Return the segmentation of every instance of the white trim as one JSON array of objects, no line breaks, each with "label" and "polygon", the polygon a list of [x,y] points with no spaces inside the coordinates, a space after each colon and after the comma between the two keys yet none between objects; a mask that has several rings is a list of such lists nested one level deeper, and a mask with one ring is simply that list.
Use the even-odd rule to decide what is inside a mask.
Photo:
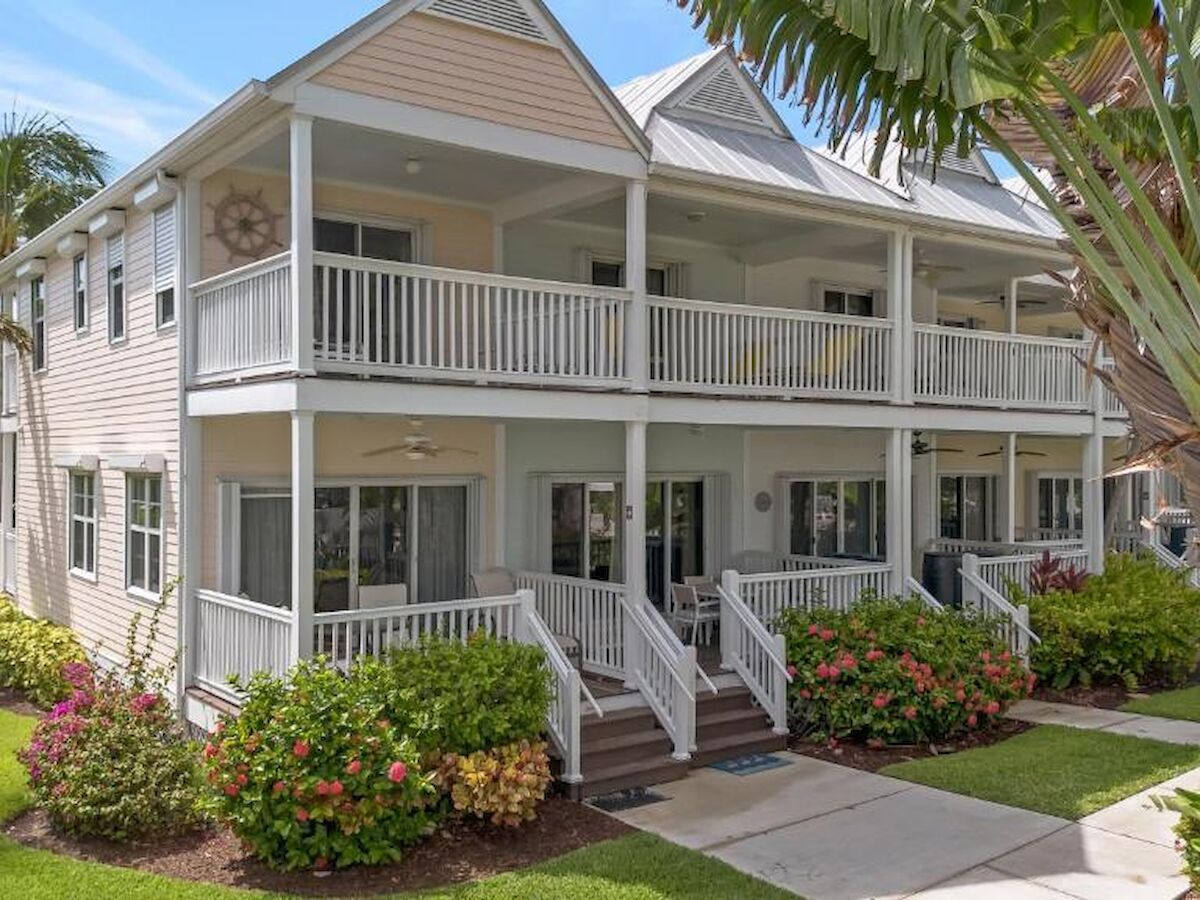
[{"label": "white trim", "polygon": [[[67,555],[66,566],[69,575],[94,583],[98,581],[100,500],[101,496],[100,483],[95,469],[79,468],[67,470],[67,514],[66,518],[67,530]],[[85,535],[90,527],[91,541],[91,569],[75,567],[75,524],[80,521],[85,529]],[[75,513],[75,476],[88,477],[91,481],[91,517]]]},{"label": "white trim", "polygon": [[148,181],[139,186],[133,193],[133,204],[140,212],[152,212],[175,200],[179,190],[178,184],[175,178],[159,171]]},{"label": "white trim", "polygon": [[[91,317],[90,313],[91,297],[89,281],[90,274],[89,257],[85,242],[85,249],[69,257],[71,268],[71,312],[74,331],[77,336],[85,335],[90,331]],[[81,324],[79,317],[81,299],[83,318]],[[77,271],[76,263],[80,264]]]},{"label": "white trim", "polygon": [[166,468],[165,460],[162,454],[154,453],[142,453],[140,454],[126,454],[110,456],[104,460],[104,467],[108,469],[117,470],[132,474],[163,474]]},{"label": "white trim", "polygon": [[[869,315],[861,318],[881,318],[881,307],[886,301],[888,292],[884,289],[868,285],[829,281],[818,278],[814,278],[812,282],[812,310],[819,312],[838,312],[826,310],[825,301],[826,294],[830,292],[869,297],[871,304],[871,310]],[[858,315],[844,310],[838,314],[849,315]],[[894,327],[898,324],[902,325],[902,320],[898,323],[894,323]]]},{"label": "white trim", "polygon": [[[140,600],[155,603],[160,599],[164,581],[166,546],[165,512],[166,508],[166,485],[164,475],[160,472],[131,471],[126,469],[124,483],[124,582],[127,595]],[[140,574],[149,586],[153,570],[150,553],[151,537],[158,537],[158,592],[152,591],[147,587],[133,584],[131,538],[134,533],[143,534],[144,541],[145,568]],[[131,518],[132,502],[131,484],[136,481],[144,481],[147,493],[144,501],[148,517],[153,503],[149,497],[149,486],[156,480],[159,486],[158,511],[159,515],[157,528],[149,524],[135,525]]]},{"label": "white trim", "polygon": [[55,248],[57,255],[65,259],[69,259],[88,251],[89,239],[88,233],[75,231],[65,236],[57,242]]},{"label": "white trim", "polygon": [[91,237],[102,239],[108,238],[126,229],[126,215],[124,211],[119,209],[108,209],[89,220],[88,225],[88,232]]},{"label": "white trim", "polygon": [[[127,248],[127,232],[123,230],[105,235],[105,301],[108,344],[119,345],[127,342],[129,335],[129,272]],[[114,286],[113,271],[117,265],[114,261],[113,246],[118,239],[120,244],[120,257],[119,262],[121,273],[119,284],[121,288],[121,319],[122,331],[118,336],[114,331]]]},{"label": "white trim", "polygon": [[15,276],[18,281],[22,281],[45,276],[47,269],[47,264],[44,258],[39,257],[27,261],[18,266],[15,272]]},{"label": "white trim", "polygon": [[54,467],[77,471],[96,472],[99,467],[99,457],[94,454],[70,453],[61,453],[53,456],[52,463]]},{"label": "white trim", "polygon": [[364,259],[380,259],[376,257],[365,257],[362,253],[362,226],[405,232],[410,235],[411,259],[397,261],[418,264],[432,264],[433,241],[431,224],[426,220],[372,213],[362,213],[347,209],[332,207],[318,207],[313,210],[314,238],[313,253],[326,252],[316,248],[316,219],[351,224],[356,227],[354,257]]},{"label": "white trim", "polygon": [[295,110],[301,114],[468,148],[572,169],[625,177],[646,178],[648,162],[635,151],[485,121],[462,115],[312,84],[303,84],[296,88]]}]

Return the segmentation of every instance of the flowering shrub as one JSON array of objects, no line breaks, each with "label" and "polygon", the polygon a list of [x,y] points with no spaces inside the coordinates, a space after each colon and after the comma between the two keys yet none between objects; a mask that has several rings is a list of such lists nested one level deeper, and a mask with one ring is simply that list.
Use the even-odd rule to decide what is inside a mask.
[{"label": "flowering shrub", "polygon": [[1018,598],[1030,606],[1031,626],[1042,640],[1031,652],[1031,664],[1039,678],[1057,688],[1117,681],[1131,688],[1143,682],[1181,683],[1194,670],[1200,648],[1200,591],[1187,584],[1186,571],[1165,569],[1148,555],[1113,554],[1108,557],[1104,573],[1091,576],[1078,592],[1055,590],[1045,594]]},{"label": "flowering shrub", "polygon": [[317,661],[301,663],[284,680],[260,674],[243,687],[247,698],[238,717],[224,717],[203,750],[215,812],[262,861],[281,869],[342,867],[358,863],[375,864],[398,860],[404,847],[417,841],[426,831],[437,795],[429,777],[420,773],[418,749],[385,714],[382,700],[363,679],[349,678]]},{"label": "flowering shrub", "polygon": [[824,739],[857,738],[876,746],[943,740],[987,725],[1032,688],[1033,676],[994,638],[987,624],[953,610],[933,611],[917,600],[866,599],[848,612],[787,610],[779,624],[786,639],[791,672],[790,705],[793,731]]},{"label": "flowering shrub", "polygon": [[0,596],[0,687],[16,688],[26,693],[30,701],[44,707],[70,696],[72,687],[62,676],[64,664],[86,660],[85,654],[70,628],[58,625],[49,621],[30,618],[21,613],[7,597]]},{"label": "flowering shrub", "polygon": [[1200,891],[1200,793],[1181,788],[1177,788],[1173,796],[1165,797],[1151,796],[1155,804],[1160,810],[1171,810],[1180,813],[1180,819],[1174,829],[1177,835],[1176,848],[1181,852],[1184,862],[1183,872],[1188,876],[1193,891]]},{"label": "flowering shrub", "polygon": [[63,665],[62,676],[72,689],[71,697],[58,703],[36,727],[28,747],[21,752],[37,802],[47,811],[56,827],[75,834],[121,841],[178,834],[198,825],[204,819],[197,806],[201,793],[194,750],[163,690],[170,668],[151,666],[150,656],[156,635],[161,603],[151,620],[145,648],[137,647],[138,615],[130,625],[124,670],[97,676],[86,663],[74,662]]},{"label": "flowering shrub", "polygon": [[444,756],[435,775],[435,782],[450,795],[455,810],[482,818],[489,817],[494,824],[515,827],[536,817],[536,807],[544,798],[551,779],[549,760],[544,743],[523,741],[488,751],[478,751],[468,755],[448,754]]}]

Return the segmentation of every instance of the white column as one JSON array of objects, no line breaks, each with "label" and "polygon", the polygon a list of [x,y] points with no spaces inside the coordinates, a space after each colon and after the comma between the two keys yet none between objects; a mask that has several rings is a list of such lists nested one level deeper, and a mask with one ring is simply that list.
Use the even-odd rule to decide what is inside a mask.
[{"label": "white column", "polygon": [[184,306],[177,314],[183,325],[184,378],[189,378],[195,370],[196,341],[198,336],[196,310],[191,298],[189,286],[203,279],[203,215],[201,181],[193,178],[186,181],[183,188],[182,269],[183,289],[176,293]]},{"label": "white column", "polygon": [[1016,539],[1017,461],[1017,433],[1007,433],[1004,442],[1002,489],[1004,494],[1001,503],[1002,511],[1002,540],[1007,543],[1013,543]]},{"label": "white column", "polygon": [[886,539],[887,561],[891,567],[891,589],[894,594],[901,594],[912,569],[913,546],[912,542],[913,518],[911,430],[894,428],[888,431],[886,449]]},{"label": "white column", "polygon": [[1017,334],[1018,322],[1018,309],[1019,279],[1014,278],[1010,280],[1006,299],[1007,329],[1008,333],[1013,334]]},{"label": "white column", "polygon": [[1104,465],[1102,433],[1098,427],[1093,433],[1087,436],[1083,457],[1083,531],[1084,545],[1088,552],[1088,567],[1091,572],[1098,573],[1103,571],[1105,550],[1104,529],[1103,488]]},{"label": "white column", "polygon": [[192,683],[197,667],[196,652],[199,646],[196,601],[196,591],[200,588],[203,523],[203,475],[202,419],[185,414],[181,424],[182,434],[180,469],[180,524],[178,534],[181,559],[180,564],[182,583],[178,597],[181,626],[180,640],[183,664],[180,668],[177,697],[182,701],[186,687]]},{"label": "white column", "polygon": [[505,423],[496,423],[493,429],[493,466],[495,475],[493,481],[493,561],[496,566],[504,568],[506,559],[507,475],[507,450],[506,427]]},{"label": "white column", "polygon": [[890,375],[893,403],[905,403],[904,376],[906,355],[905,344],[906,329],[904,322],[907,315],[904,286],[904,275],[906,232],[899,230],[888,233],[887,254],[887,304],[889,317],[892,325]]},{"label": "white column", "polygon": [[[913,537],[914,550],[912,563],[914,572],[919,576],[924,552],[932,541],[939,537],[940,527],[938,502],[939,498],[939,478],[936,453],[929,453],[912,459],[914,520]],[[931,434],[926,438],[931,444],[936,445],[936,435]]]},{"label": "white column", "polygon": [[291,574],[293,626],[292,631],[291,658],[293,662],[312,655],[313,646],[314,566],[314,414],[309,411],[294,411],[291,415],[291,489],[292,521]]},{"label": "white column", "polygon": [[292,312],[293,317],[292,340],[292,360],[297,373],[314,374],[313,355],[313,194],[312,118],[293,114],[290,123],[290,189]]},{"label": "white column", "polygon": [[645,392],[648,386],[648,352],[649,330],[646,289],[646,239],[647,183],[643,180],[632,179],[626,183],[626,221],[625,286],[633,295],[628,325],[629,345],[626,350],[630,377],[635,391]]},{"label": "white column", "polygon": [[[624,501],[625,505],[624,540],[624,574],[628,600],[631,605],[641,603],[646,595],[646,537],[646,423],[641,421],[626,421]],[[636,628],[627,616],[625,632],[626,685],[632,684],[633,673],[631,664],[635,657],[635,649],[638,638]]]}]

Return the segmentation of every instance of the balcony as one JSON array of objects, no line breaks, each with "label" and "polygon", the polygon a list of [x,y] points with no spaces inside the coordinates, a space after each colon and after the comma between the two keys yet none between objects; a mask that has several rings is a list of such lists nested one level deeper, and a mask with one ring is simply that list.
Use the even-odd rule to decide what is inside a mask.
[{"label": "balcony", "polygon": [[[319,253],[314,254],[312,366],[320,373],[622,391],[634,388],[636,340],[631,293],[625,290]],[[889,402],[902,395],[893,364],[898,345],[891,319],[650,296],[645,337],[647,386],[651,391],[700,395]],[[1093,402],[1082,365],[1089,346],[1083,341],[914,323],[911,347],[900,349],[911,367],[913,403],[987,408],[1084,412]],[[295,371],[291,254],[286,252],[193,285],[195,325],[192,384],[201,385]],[[1101,398],[1105,414],[1119,414],[1119,406],[1105,390]]]}]

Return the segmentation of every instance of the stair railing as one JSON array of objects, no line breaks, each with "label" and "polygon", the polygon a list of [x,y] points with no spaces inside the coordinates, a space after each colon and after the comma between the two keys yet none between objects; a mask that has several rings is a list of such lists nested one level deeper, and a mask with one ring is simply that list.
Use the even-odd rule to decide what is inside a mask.
[{"label": "stair railing", "polygon": [[973,610],[996,622],[997,635],[1007,643],[1012,653],[1028,663],[1031,645],[1040,643],[1040,639],[1030,628],[1029,609],[1027,605],[1015,606],[980,576],[972,563],[978,559],[968,553],[963,559],[963,566],[959,571],[962,580],[964,609]]},{"label": "stair railing", "polygon": [[789,734],[787,718],[787,687],[793,680],[788,668],[785,636],[781,634],[772,635],[742,600],[738,592],[739,573],[730,569],[722,574],[722,582],[718,590],[720,598],[720,638],[722,667],[733,670],[739,675],[761,707],[770,716],[775,734]]},{"label": "stair railing", "polygon": [[634,601],[624,595],[621,600],[627,622],[631,626],[634,638],[625,648],[627,673],[672,741],[674,759],[688,760],[695,745],[695,688],[698,668],[695,647],[684,646],[670,630],[663,631],[655,621],[658,615],[644,597]]}]

